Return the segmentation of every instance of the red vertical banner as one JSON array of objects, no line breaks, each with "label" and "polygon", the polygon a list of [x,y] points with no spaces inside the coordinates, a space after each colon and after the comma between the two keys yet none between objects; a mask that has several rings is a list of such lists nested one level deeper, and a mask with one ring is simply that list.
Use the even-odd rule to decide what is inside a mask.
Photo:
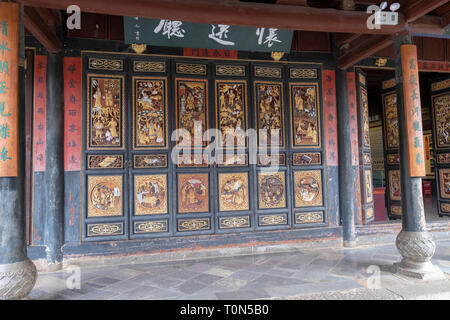
[{"label": "red vertical banner", "polygon": [[81,87],[81,58],[77,57],[66,57],[63,62],[64,72],[64,154],[64,171],[77,171],[81,170],[81,143],[82,145],[81,122],[81,94],[82,96]]},{"label": "red vertical banner", "polygon": [[358,129],[357,110],[355,78],[355,72],[347,72],[347,88],[349,111],[350,132],[352,155],[352,166],[359,166],[359,160],[358,137]]},{"label": "red vertical banner", "polygon": [[45,171],[46,153],[46,93],[47,95],[46,86],[46,80],[47,58],[46,56],[36,55],[35,60],[34,87],[34,108],[33,151],[34,149],[33,155],[34,159],[33,164],[33,168],[34,172],[40,172]]},{"label": "red vertical banner", "polygon": [[16,177],[18,174],[18,79],[18,45],[19,39],[18,20],[19,16],[18,11],[18,5],[14,3],[6,3],[2,2],[0,5],[0,84],[0,177]]},{"label": "red vertical banner", "polygon": [[337,121],[336,91],[335,74],[335,70],[323,70],[323,99],[324,103],[323,107],[324,113],[324,120],[326,155],[327,165],[336,166],[338,165],[338,144]]},{"label": "red vertical banner", "polygon": [[408,158],[409,172],[411,177],[424,177],[426,173],[424,152],[421,107],[419,80],[417,56],[417,50],[415,45],[402,45],[400,49],[401,51],[402,72],[403,82],[404,108],[405,117]]}]

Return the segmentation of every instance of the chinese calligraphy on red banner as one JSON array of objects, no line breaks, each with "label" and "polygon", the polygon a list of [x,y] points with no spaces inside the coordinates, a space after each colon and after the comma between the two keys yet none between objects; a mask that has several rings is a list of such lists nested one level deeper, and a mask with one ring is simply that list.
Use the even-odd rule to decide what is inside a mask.
[{"label": "chinese calligraphy on red banner", "polygon": [[0,17],[2,17],[0,21],[0,177],[14,177],[18,175],[18,39],[18,5],[14,3],[2,3],[0,5]]},{"label": "chinese calligraphy on red banner", "polygon": [[36,55],[35,57],[34,92],[34,124],[33,141],[34,157],[33,168],[34,172],[40,172],[45,171],[46,155],[46,99],[47,95],[46,90],[46,80],[47,58],[46,56]]}]

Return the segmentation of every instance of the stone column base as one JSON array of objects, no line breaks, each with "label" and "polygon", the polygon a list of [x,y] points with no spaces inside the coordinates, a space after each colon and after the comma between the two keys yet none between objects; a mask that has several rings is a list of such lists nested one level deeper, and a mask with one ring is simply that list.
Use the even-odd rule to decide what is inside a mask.
[{"label": "stone column base", "polygon": [[27,297],[33,288],[36,282],[37,276],[36,268],[33,262],[27,258],[25,260],[20,262],[8,264],[0,264],[0,299],[4,300],[15,299],[21,299]]},{"label": "stone column base", "polygon": [[432,264],[430,260],[434,254],[436,246],[431,234],[425,231],[421,232],[409,232],[402,230],[398,235],[396,239],[396,246],[403,258],[401,262],[395,264],[396,272],[403,275],[424,280],[435,280],[446,279],[445,275],[440,269],[440,268]]}]

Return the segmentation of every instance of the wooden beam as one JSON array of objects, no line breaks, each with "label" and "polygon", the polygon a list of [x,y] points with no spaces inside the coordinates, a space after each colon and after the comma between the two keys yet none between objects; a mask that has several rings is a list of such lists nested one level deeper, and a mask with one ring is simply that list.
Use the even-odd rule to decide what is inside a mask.
[{"label": "wooden beam", "polygon": [[34,8],[28,7],[24,7],[24,25],[33,35],[46,49],[49,53],[58,53],[61,49],[61,43],[54,30],[51,29],[44,21]]},{"label": "wooden beam", "polygon": [[348,46],[350,43],[358,38],[359,38],[360,34],[345,34],[337,36],[335,42],[337,46],[341,49],[342,49]]},{"label": "wooden beam", "polygon": [[440,7],[448,2],[448,0],[422,0],[420,1],[415,1],[414,4],[410,4],[412,5],[406,7],[404,11],[402,11],[405,16],[405,19],[407,23],[412,22],[432,11]]},{"label": "wooden beam", "polygon": [[307,1],[308,0],[277,0],[276,2],[277,4],[288,5],[304,6],[308,6]]},{"label": "wooden beam", "polygon": [[450,2],[448,2],[448,3],[440,7],[433,11],[435,13],[440,16],[444,16],[446,14],[450,12]]},{"label": "wooden beam", "polygon": [[[252,27],[268,27],[295,30],[326,32],[381,34],[393,34],[403,29],[405,22],[403,15],[399,14],[399,23],[395,26],[384,26],[379,29],[368,29],[366,25],[367,17],[367,12],[347,11],[332,9],[325,9],[287,5],[241,2],[198,0],[153,0],[139,0],[129,1],[125,6],[122,0],[77,0],[76,2],[82,12],[86,12],[124,16],[135,16],[160,19],[167,19],[210,24],[215,24],[219,23]],[[23,4],[36,7],[41,7],[65,10],[69,5],[74,4],[73,0],[18,0]]]},{"label": "wooden beam", "polygon": [[361,42],[359,45],[355,46],[350,50],[339,58],[339,68],[346,69],[354,65],[358,62],[389,46],[393,44],[394,35],[389,35],[387,36],[379,36],[371,38]]},{"label": "wooden beam", "polygon": [[57,21],[55,16],[52,10],[44,8],[34,8],[36,11],[46,23],[48,25],[53,28],[57,26],[58,25],[58,21]]}]

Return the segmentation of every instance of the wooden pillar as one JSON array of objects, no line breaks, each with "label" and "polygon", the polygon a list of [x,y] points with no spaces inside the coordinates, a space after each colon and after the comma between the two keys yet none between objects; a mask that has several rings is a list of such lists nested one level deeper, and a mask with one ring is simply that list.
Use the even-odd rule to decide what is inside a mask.
[{"label": "wooden pillar", "polygon": [[339,192],[340,216],[343,229],[343,245],[346,247],[352,247],[356,245],[355,218],[355,199],[354,180],[353,178],[354,172],[352,164],[352,148],[350,122],[350,111],[348,102],[347,79],[347,71],[338,68],[336,74],[337,111],[338,115],[338,134],[339,156]]},{"label": "wooden pillar", "polygon": [[410,35],[396,37],[394,43],[396,58],[396,65],[397,101],[399,129],[400,165],[402,218],[402,229],[396,240],[396,245],[403,258],[397,266],[397,272],[412,277],[424,279],[445,279],[443,272],[429,261],[435,252],[435,244],[431,235],[426,230],[422,191],[422,177],[426,175],[425,171],[423,142],[419,79],[416,47],[412,43]]},{"label": "wooden pillar", "polygon": [[47,88],[46,137],[46,150],[45,189],[46,200],[45,227],[45,234],[44,238],[47,256],[47,271],[61,270],[63,257],[61,249],[64,241],[64,107],[63,84],[63,74],[62,57],[60,53],[55,54],[49,53],[47,57]]},{"label": "wooden pillar", "polygon": [[0,201],[1,205],[0,214],[0,299],[18,299],[26,297],[34,286],[37,275],[35,265],[27,258],[26,249],[24,190],[25,173],[24,166],[25,152],[24,125],[25,121],[24,86],[24,68],[21,63],[25,59],[24,44],[23,19],[23,7],[15,3],[0,2],[0,129]]}]

